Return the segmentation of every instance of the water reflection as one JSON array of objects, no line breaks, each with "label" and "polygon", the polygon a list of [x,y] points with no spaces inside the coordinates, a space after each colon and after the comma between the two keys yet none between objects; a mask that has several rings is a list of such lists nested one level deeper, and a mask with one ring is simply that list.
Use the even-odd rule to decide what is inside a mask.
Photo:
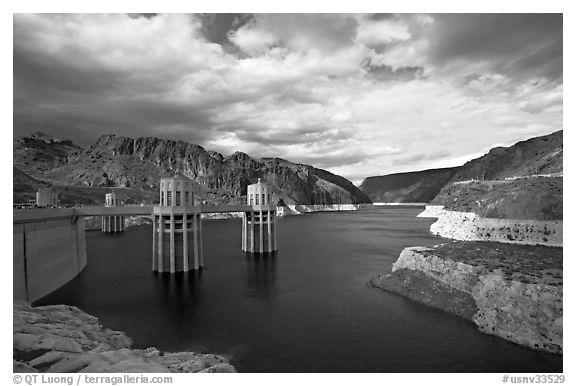
[{"label": "water reflection", "polygon": [[202,311],[205,306],[205,293],[202,282],[202,271],[197,271],[170,273],[153,273],[154,294],[159,298],[156,303],[160,304],[164,311],[164,315],[170,315],[166,318],[163,318],[165,323],[169,323],[175,328],[184,328],[190,326]]},{"label": "water reflection", "polygon": [[277,264],[278,252],[271,252],[273,253],[257,254],[245,254],[246,287],[248,296],[259,298],[266,301],[269,301],[275,297],[276,292],[277,270]]}]

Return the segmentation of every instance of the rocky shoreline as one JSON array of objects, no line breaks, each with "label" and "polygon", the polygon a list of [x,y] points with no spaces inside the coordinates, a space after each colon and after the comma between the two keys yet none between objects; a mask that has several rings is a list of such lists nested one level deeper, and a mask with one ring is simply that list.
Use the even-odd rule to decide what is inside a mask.
[{"label": "rocky shoreline", "polygon": [[13,369],[14,373],[35,372],[62,373],[67,372],[106,373],[115,372],[132,373],[155,372],[153,373],[236,372],[235,368],[229,362],[228,358],[218,355],[189,352],[165,353],[153,347],[145,349],[131,349],[133,341],[122,332],[107,329],[100,325],[97,318],[75,307],[66,305],[57,305],[33,307],[23,303],[13,303]]},{"label": "rocky shoreline", "polygon": [[[360,208],[360,204],[342,204],[320,205],[299,205],[285,205],[277,206],[277,217],[282,217],[309,213],[333,211],[355,211]],[[202,219],[210,220],[215,219],[219,219],[242,218],[242,212],[231,212],[229,213],[208,213],[202,214]]]},{"label": "rocky shoreline", "polygon": [[361,204],[342,204],[320,205],[290,205],[278,206],[277,211],[277,216],[281,217],[285,216],[294,215],[298,215],[308,213],[320,212],[335,211],[356,211],[360,208]]},{"label": "rocky shoreline", "polygon": [[[277,206],[277,217],[282,217],[309,213],[331,211],[355,211],[360,208],[360,204],[334,204],[330,205],[293,205]],[[217,220],[238,218],[242,218],[242,212],[230,212],[226,213],[204,213],[201,215],[203,220]],[[125,228],[143,225],[148,225],[152,223],[150,216],[130,216],[125,218]],[[86,217],[86,230],[101,230],[101,216]]]},{"label": "rocky shoreline", "polygon": [[563,303],[562,249],[546,247],[522,247],[507,244],[478,242],[453,242],[432,248],[414,247],[404,249],[389,274],[377,276],[369,281],[370,286],[400,294],[413,300],[451,313],[472,321],[480,331],[533,349],[561,355],[563,351]]},{"label": "rocky shoreline", "polygon": [[505,243],[532,245],[545,245],[559,247],[563,246],[563,220],[532,220],[524,219],[520,220],[489,218],[485,218],[471,212],[463,212],[447,210],[440,206],[429,206],[417,217],[431,217],[439,219],[429,228],[432,233],[440,236],[457,240],[478,241],[495,241]]}]

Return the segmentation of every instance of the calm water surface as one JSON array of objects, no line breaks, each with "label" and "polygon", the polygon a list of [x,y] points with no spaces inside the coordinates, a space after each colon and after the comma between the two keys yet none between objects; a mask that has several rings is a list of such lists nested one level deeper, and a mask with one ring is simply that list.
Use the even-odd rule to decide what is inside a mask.
[{"label": "calm water surface", "polygon": [[453,315],[412,302],[400,296],[367,287],[365,282],[374,275],[387,273],[403,248],[409,246],[431,246],[443,240],[427,232],[433,220],[416,218],[421,209],[371,208],[356,212],[322,213],[281,218],[278,223],[278,252],[275,256],[253,257],[241,252],[241,219],[205,221],[203,225],[205,268],[198,274],[154,274],[151,270],[151,226],[132,228],[117,236],[96,231],[87,233],[88,266],[78,277],[36,304],[71,304],[97,316],[105,327],[124,331],[133,339],[137,348],[153,346],[166,351],[202,351],[226,354],[241,372],[549,372],[562,370],[562,358],[533,351],[478,332],[472,323]]}]

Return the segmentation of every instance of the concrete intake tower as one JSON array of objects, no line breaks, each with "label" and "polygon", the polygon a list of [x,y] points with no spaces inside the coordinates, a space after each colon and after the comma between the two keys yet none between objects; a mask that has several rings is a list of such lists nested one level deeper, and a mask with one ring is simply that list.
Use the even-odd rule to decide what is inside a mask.
[{"label": "concrete intake tower", "polygon": [[252,253],[269,253],[277,250],[276,235],[276,205],[270,205],[270,192],[267,184],[258,179],[258,183],[247,186],[247,204],[251,206],[252,210],[244,213],[242,227],[242,251]]},{"label": "concrete intake tower", "polygon": [[[108,233],[113,232],[120,232],[124,231],[124,216],[102,216],[102,232]],[[116,196],[116,192],[112,192],[105,195],[105,207],[114,207],[119,206],[120,202]]]},{"label": "concrete intake tower", "polygon": [[184,177],[174,177],[170,178],[162,178],[160,184],[160,205],[154,207],[153,214],[153,271],[162,272],[171,272],[196,270],[203,266],[202,244],[201,207],[194,204],[194,196],[192,188],[192,181]]}]

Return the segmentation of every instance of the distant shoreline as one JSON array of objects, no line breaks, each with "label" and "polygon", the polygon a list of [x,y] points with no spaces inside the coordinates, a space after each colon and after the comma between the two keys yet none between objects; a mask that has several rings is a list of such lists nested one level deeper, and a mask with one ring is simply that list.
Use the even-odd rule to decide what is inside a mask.
[{"label": "distant shoreline", "polygon": [[429,204],[428,203],[416,202],[410,202],[406,203],[402,202],[380,202],[376,203],[372,203],[373,206],[413,206],[424,207]]}]

